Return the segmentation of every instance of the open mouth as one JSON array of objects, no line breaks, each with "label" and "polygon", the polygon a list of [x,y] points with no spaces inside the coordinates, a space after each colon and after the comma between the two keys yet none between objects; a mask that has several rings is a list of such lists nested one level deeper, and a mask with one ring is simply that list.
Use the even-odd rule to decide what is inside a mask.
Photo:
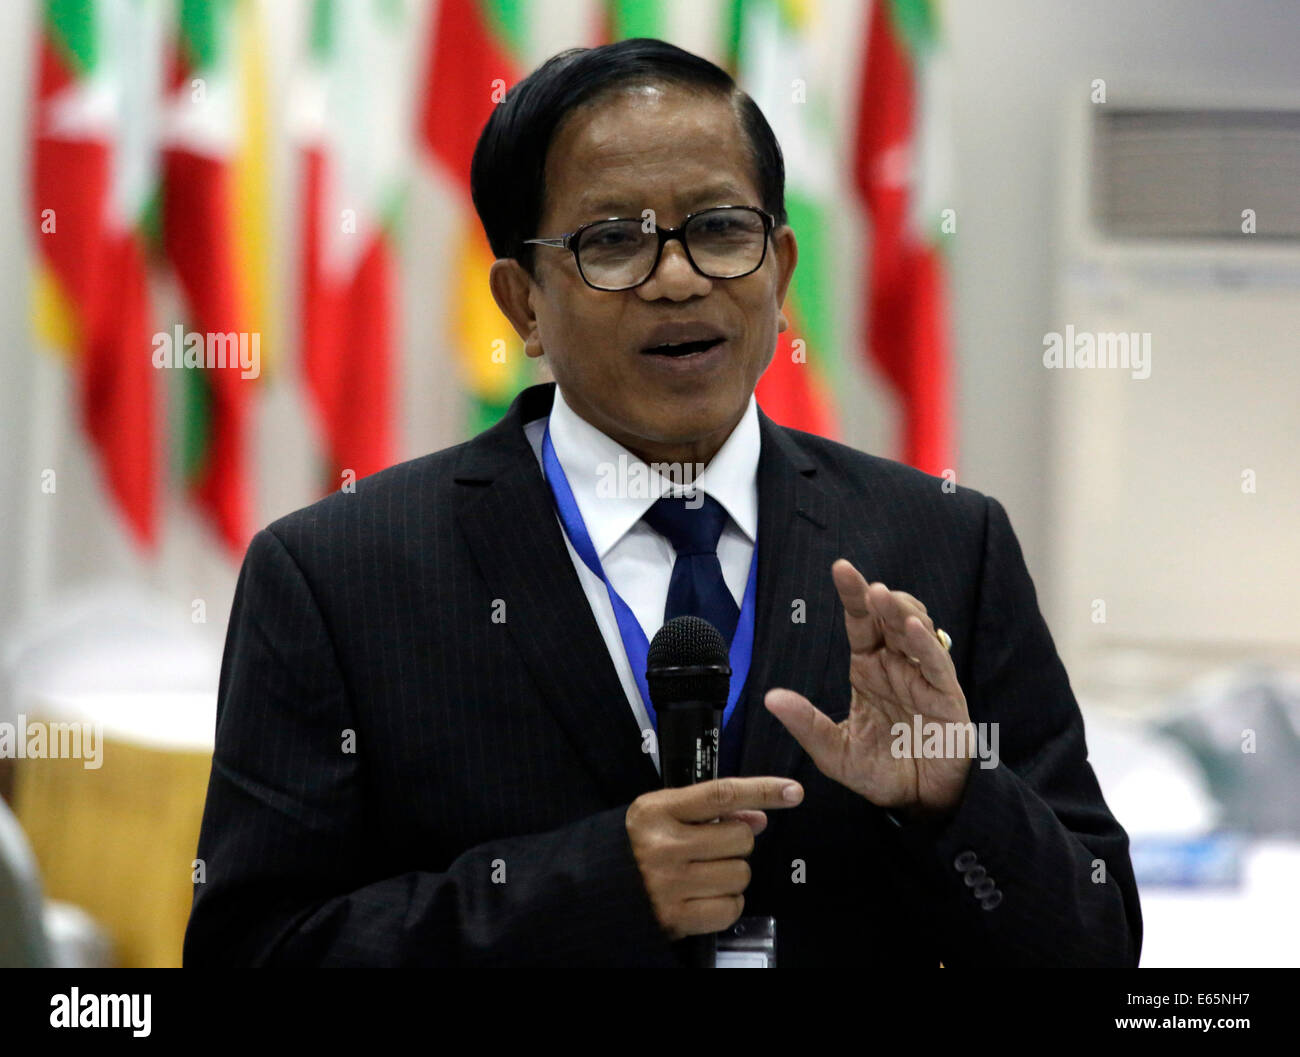
[{"label": "open mouth", "polygon": [[723,340],[721,337],[702,340],[662,344],[642,349],[642,353],[650,355],[659,355],[671,357],[681,357],[707,351],[721,344]]}]

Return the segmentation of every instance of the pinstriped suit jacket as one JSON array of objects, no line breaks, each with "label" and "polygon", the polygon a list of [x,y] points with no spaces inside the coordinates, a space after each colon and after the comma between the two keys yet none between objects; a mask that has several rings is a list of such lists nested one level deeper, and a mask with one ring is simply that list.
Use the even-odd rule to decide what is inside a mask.
[{"label": "pinstriped suit jacket", "polygon": [[[221,674],[215,751],[198,849],[207,875],[197,886],[184,944],[184,964],[425,965],[677,965],[677,949],[658,928],[625,832],[626,805],[660,785],[557,527],[551,497],[521,426],[550,410],[552,383],[525,389],[499,424],[464,444],[390,468],[272,524],[252,540],[238,582]],[[1125,832],[1108,811],[1086,757],[1083,723],[1004,509],[994,500],[964,487],[944,494],[937,478],[774,423],[760,413],[758,610],[753,666],[741,701],[747,716],[741,774],[794,776],[807,790],[798,808],[769,812],[769,827],[756,841],[744,913],[776,916],[779,965],[1136,965],[1142,924]],[[848,644],[829,566],[844,555],[869,579],[912,592],[954,639],[952,654],[973,720],[1000,723],[1000,766],[973,769],[959,810],[939,829],[898,825],[864,798],[825,778],[761,703],[770,686],[796,688],[837,721],[849,712]]]}]

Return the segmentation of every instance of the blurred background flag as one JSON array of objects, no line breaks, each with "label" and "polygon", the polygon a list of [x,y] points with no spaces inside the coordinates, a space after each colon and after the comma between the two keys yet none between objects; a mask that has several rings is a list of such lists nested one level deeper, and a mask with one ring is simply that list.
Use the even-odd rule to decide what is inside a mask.
[{"label": "blurred background flag", "polygon": [[408,5],[400,0],[313,0],[308,61],[300,86],[300,125],[303,136],[303,200],[301,312],[302,357],[307,385],[317,414],[325,448],[321,483],[326,489],[339,487],[347,470],[359,479],[394,462],[392,375],[396,365],[396,244],[406,187],[410,140],[405,126],[402,42],[410,29]]},{"label": "blurred background flag", "polygon": [[494,257],[473,208],[470,187],[471,158],[479,136],[495,105],[522,76],[529,6],[524,0],[440,0],[431,26],[420,120],[420,138],[460,196],[462,214],[451,281],[451,339],[470,402],[464,434],[472,436],[499,420],[519,390],[532,382],[533,375],[518,339],[492,299],[486,278]]},{"label": "blurred background flag", "polygon": [[624,39],[643,37],[668,39],[665,29],[665,14],[662,0],[606,0],[598,9],[597,38],[593,46]]},{"label": "blurred background flag", "polygon": [[151,316],[146,266],[146,231],[154,225],[157,185],[157,102],[161,95],[162,6],[149,0],[45,0],[39,29],[37,94],[32,123],[31,213],[35,236],[34,325],[39,342],[64,352],[77,376],[79,412],[107,490],[134,540],[151,551],[158,535],[155,373],[151,361]]},{"label": "blurred background flag", "polygon": [[901,406],[903,429],[898,459],[935,475],[954,465],[947,308],[939,238],[941,221],[938,185],[943,177],[937,151],[945,141],[943,130],[934,128],[934,94],[926,84],[935,71],[937,16],[931,0],[875,0],[872,6],[859,101],[854,180],[870,218],[872,247],[867,296],[867,337],[870,357],[888,380]]},{"label": "blurred background flag", "polygon": [[756,397],[766,413],[782,425],[834,438],[840,434],[831,393],[838,387],[840,352],[834,310],[834,287],[829,251],[836,172],[831,145],[831,129],[824,86],[818,83],[813,35],[821,10],[817,0],[732,0],[728,13],[727,53],[730,72],[764,112],[782,147],[786,169],[786,205],[790,223],[797,234],[800,255],[784,309],[791,325],[779,338],[773,362],[756,386]]},{"label": "blurred background flag", "polygon": [[256,7],[252,0],[181,0],[172,55],[166,113],[162,207],[163,245],[185,297],[187,332],[203,335],[206,348],[223,349],[228,365],[181,370],[179,378],[184,390],[181,446],[185,483],[226,548],[237,558],[248,543],[253,504],[250,458],[252,449],[250,408],[256,380],[234,364],[256,352],[259,375],[264,348],[265,292],[269,218],[267,209],[265,91]]}]

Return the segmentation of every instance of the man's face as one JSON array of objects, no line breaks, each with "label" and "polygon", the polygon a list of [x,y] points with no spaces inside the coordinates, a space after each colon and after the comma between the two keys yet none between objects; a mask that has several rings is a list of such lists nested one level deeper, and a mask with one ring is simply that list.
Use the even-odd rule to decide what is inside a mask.
[{"label": "man's face", "polygon": [[[707,461],[739,420],[759,377],[771,361],[779,329],[784,329],[781,308],[797,256],[793,232],[782,226],[772,236],[762,268],[745,277],[711,280],[694,271],[679,241],[668,242],[654,274],[638,288],[619,292],[598,291],[585,284],[570,251],[535,246],[534,282],[516,262],[496,262],[493,292],[524,339],[529,356],[545,355],[567,402],[585,419],[641,456]],[[571,114],[554,137],[547,157],[545,202],[537,236],[558,236],[594,220],[640,216],[649,209],[658,227],[677,227],[687,214],[718,205],[762,206],[744,133],[728,99],[673,86],[645,86],[618,92]],[[723,339],[707,351],[677,358],[644,351],[663,342],[665,324],[690,324],[693,332]]]}]

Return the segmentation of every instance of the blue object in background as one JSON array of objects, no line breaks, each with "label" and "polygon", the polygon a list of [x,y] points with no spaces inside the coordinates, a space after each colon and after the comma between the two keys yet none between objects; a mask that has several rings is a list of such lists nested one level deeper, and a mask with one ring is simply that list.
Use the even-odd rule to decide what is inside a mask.
[{"label": "blue object in background", "polygon": [[1170,887],[1194,889],[1241,888],[1241,864],[1246,837],[1235,833],[1222,833],[1193,838],[1155,837],[1134,838],[1131,844],[1131,859],[1139,887]]}]

